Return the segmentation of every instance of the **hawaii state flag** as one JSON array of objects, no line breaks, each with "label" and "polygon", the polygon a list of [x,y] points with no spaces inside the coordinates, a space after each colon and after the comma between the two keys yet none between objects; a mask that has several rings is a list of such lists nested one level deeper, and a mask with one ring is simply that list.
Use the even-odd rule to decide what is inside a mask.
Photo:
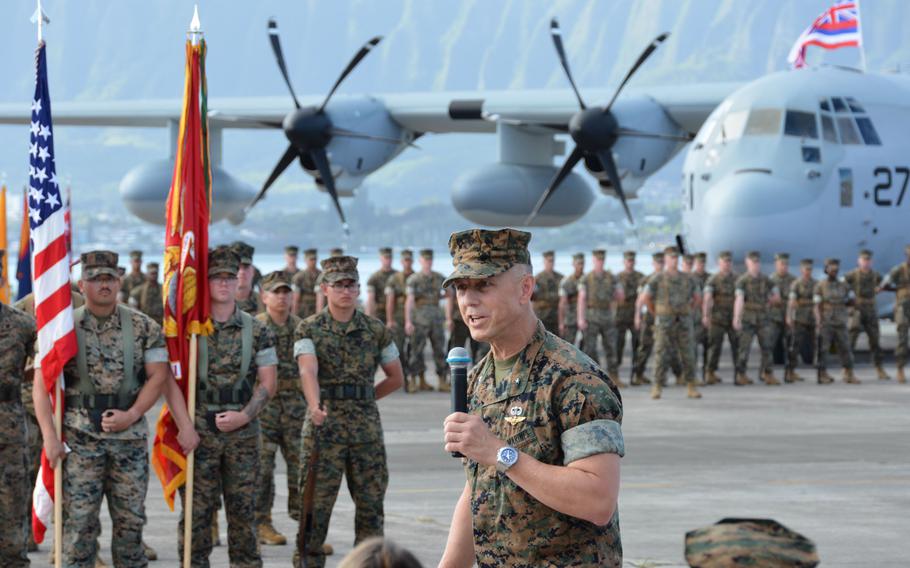
[{"label": "hawaii state flag", "polygon": [[813,45],[830,50],[845,47],[860,47],[862,43],[862,37],[858,1],[843,1],[835,4],[819,16],[799,37],[793,46],[788,56],[788,61],[794,69],[806,66],[805,58],[807,47]]},{"label": "hawaii state flag", "polygon": [[[164,329],[171,367],[186,400],[189,372],[189,339],[191,335],[207,336],[212,332],[207,273],[209,211],[212,197],[207,122],[207,90],[205,74],[206,43],[201,38],[198,44],[187,41],[186,52],[184,103],[179,128],[173,176],[167,201],[164,264]],[[152,454],[152,464],[162,484],[166,501],[173,511],[175,491],[186,481],[186,459],[177,440],[178,430],[166,404],[158,420]]]}]

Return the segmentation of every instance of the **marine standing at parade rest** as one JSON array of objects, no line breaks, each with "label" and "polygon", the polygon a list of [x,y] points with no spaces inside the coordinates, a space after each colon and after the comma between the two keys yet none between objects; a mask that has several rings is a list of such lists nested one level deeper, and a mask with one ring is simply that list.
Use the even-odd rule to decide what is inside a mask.
[{"label": "marine standing at parade rest", "polygon": [[639,335],[639,349],[638,356],[634,363],[633,373],[635,377],[632,381],[636,384],[648,384],[652,383],[645,375],[648,362],[654,346],[654,315],[647,307],[642,294],[650,280],[664,271],[664,252],[659,251],[652,254],[652,272],[644,278],[640,286],[635,308],[634,321],[634,326]]},{"label": "marine standing at parade rest", "polygon": [[721,379],[717,374],[720,356],[722,352],[724,336],[726,337],[730,347],[735,366],[737,351],[736,334],[732,327],[734,307],[735,285],[737,278],[732,269],[732,253],[728,251],[721,251],[718,256],[718,272],[709,277],[704,286],[702,308],[702,324],[707,330],[707,338],[708,347],[706,377],[705,381],[708,385],[720,383]]},{"label": "marine standing at parade rest", "polygon": [[[636,359],[639,345],[638,338],[635,328],[635,306],[638,296],[638,292],[645,275],[635,269],[636,255],[635,251],[628,250],[623,253],[624,269],[616,275],[624,292],[623,301],[617,304],[615,319],[616,335],[615,351],[617,368],[622,365],[626,337],[627,333],[631,335],[631,348],[630,357],[633,367]],[[633,371],[632,385],[640,385],[639,378]]]},{"label": "marine standing at parade rest", "polygon": [[805,380],[795,372],[799,362],[799,356],[804,349],[808,349],[811,354],[810,360],[814,360],[814,355],[816,344],[815,330],[816,324],[813,299],[816,282],[812,275],[813,259],[805,258],[800,261],[800,277],[794,281],[790,288],[787,315],[787,324],[790,329],[790,340],[785,381],[789,383]]},{"label": "marine standing at parade rest", "polygon": [[616,334],[614,319],[615,304],[623,301],[624,292],[617,278],[609,271],[604,269],[606,250],[598,249],[592,252],[593,269],[579,281],[578,288],[577,310],[578,326],[582,333],[582,350],[595,361],[599,362],[598,347],[599,342],[604,354],[605,368],[618,387],[628,386],[619,379],[617,362],[614,351]]},{"label": "marine standing at parade rest", "polygon": [[650,312],[655,314],[654,326],[655,334],[655,355],[657,359],[655,377],[651,395],[652,399],[659,399],[666,382],[666,375],[675,356],[681,366],[681,377],[687,385],[687,398],[702,398],[695,385],[695,355],[693,321],[692,313],[696,310],[699,304],[699,295],[695,279],[688,275],[680,272],[678,268],[679,252],[675,247],[667,247],[664,252],[665,263],[663,272],[649,279],[642,293],[642,297]]},{"label": "marine standing at parade rest", "polygon": [[294,276],[299,272],[299,269],[297,263],[299,251],[299,247],[292,245],[287,245],[284,250],[285,267],[281,269],[284,273],[285,279],[293,281]]},{"label": "marine standing at parade rest", "polygon": [[317,250],[314,248],[304,250],[304,255],[306,267],[298,272],[292,279],[293,299],[293,310],[296,315],[301,318],[305,318],[316,313],[316,290],[321,272],[317,266]]},{"label": "marine standing at parade rest", "polygon": [[[260,450],[260,425],[258,417],[276,391],[276,368],[278,364],[274,335],[267,325],[237,307],[235,298],[238,285],[239,256],[230,246],[220,246],[208,252],[208,274],[213,330],[210,335],[199,337],[198,380],[195,421],[201,440],[195,455],[194,491],[192,517],[192,567],[207,567],[213,543],[211,526],[213,514],[223,496],[228,527],[228,556],[232,567],[257,568],[262,566],[257,537],[255,502],[259,484]],[[177,550],[181,557],[184,544],[184,513],[180,518]],[[185,501],[185,491],[180,487],[181,503]]]},{"label": "marine standing at parade rest", "polygon": [[32,356],[37,336],[35,320],[24,312],[0,303],[0,431],[4,432],[0,444],[0,527],[0,565],[12,568],[29,567],[28,551],[29,533],[29,474],[33,457],[29,452],[27,441],[28,429],[25,410],[21,396],[27,360]]},{"label": "marine standing at parade rest", "polygon": [[834,380],[826,371],[826,356],[833,343],[838,352],[844,372],[843,381],[850,384],[859,384],[860,380],[856,378],[853,372],[853,355],[850,347],[847,327],[848,321],[848,307],[852,306],[855,298],[852,290],[844,280],[838,278],[840,259],[830,258],[825,260],[825,272],[827,277],[817,283],[814,292],[815,315],[819,337],[819,348],[817,362],[819,384],[828,384]]},{"label": "marine standing at parade rest", "polygon": [[141,250],[134,250],[129,252],[131,269],[130,273],[121,277],[121,287],[119,300],[126,304],[129,300],[131,291],[135,287],[142,285],[146,280],[145,274],[141,271],[143,254]]},{"label": "marine standing at parade rest", "polygon": [[535,275],[535,289],[532,299],[535,312],[548,331],[555,334],[559,334],[559,288],[564,275],[554,270],[555,258],[555,252],[551,250],[543,252],[543,269]]},{"label": "marine standing at parade rest", "polygon": [[379,248],[380,269],[373,273],[367,281],[367,300],[364,312],[369,316],[377,318],[384,323],[387,323],[385,291],[388,280],[396,271],[392,266],[392,249],[388,247]]},{"label": "marine standing at parade rest", "polygon": [[790,342],[789,331],[786,325],[785,318],[790,289],[796,278],[789,272],[789,263],[790,255],[786,252],[778,252],[775,256],[775,271],[769,278],[778,291],[781,301],[771,305],[769,323],[769,340],[772,352],[781,347],[785,356]]},{"label": "marine standing at parade rest", "polygon": [[80,284],[86,304],[73,312],[73,320],[79,353],[64,365],[64,399],[63,438],[71,451],[67,452],[55,432],[53,412],[40,369],[40,360],[36,360],[33,389],[33,400],[47,458],[52,465],[63,457],[63,566],[90,568],[96,563],[102,497],[107,499],[113,527],[111,548],[115,566],[145,567],[148,561],[142,545],[142,532],[145,521],[145,501],[149,477],[146,413],[165,390],[179,431],[178,440],[185,451],[193,450],[198,440],[178,387],[169,372],[164,337],[160,326],[147,316],[118,303],[120,284],[117,268],[118,254],[108,251],[93,251],[81,255],[82,274]]},{"label": "marine standing at parade rest", "polygon": [[400,257],[401,269],[390,276],[386,283],[385,293],[386,303],[386,325],[392,333],[396,345],[399,350],[405,384],[406,391],[410,393],[416,392],[419,388],[408,367],[409,351],[406,347],[407,339],[405,332],[405,305],[407,297],[407,289],[406,282],[413,272],[413,254],[410,249],[401,250]]},{"label": "marine standing at parade rest", "polygon": [[866,333],[873,360],[879,380],[887,380],[891,379],[883,369],[883,355],[880,343],[880,334],[879,319],[876,304],[876,295],[883,279],[880,273],[872,269],[873,255],[871,250],[865,249],[860,252],[857,263],[858,267],[845,275],[844,280],[854,293],[855,303],[851,311],[849,326],[849,331],[851,350],[855,347],[858,336],[862,333]]},{"label": "marine standing at parade rest", "polygon": [[620,481],[620,459],[624,452],[621,397],[615,384],[593,360],[569,343],[546,331],[531,307],[534,282],[527,247],[531,234],[511,229],[492,231],[475,229],[453,234],[449,242],[455,268],[445,283],[456,287],[459,306],[475,340],[489,343],[492,351],[475,365],[468,376],[468,413],[453,413],[444,420],[445,451],[462,453],[467,480],[455,508],[441,568],[467,568],[476,563],[479,568],[566,566],[591,566],[618,568],[623,564],[617,504]]},{"label": "marine standing at parade rest", "polygon": [[910,329],[910,245],[906,245],[905,249],[906,261],[892,268],[880,286],[879,291],[886,290],[896,292],[896,301],[894,307],[894,318],[897,328],[897,345],[895,351],[895,355],[897,370],[897,382],[906,383],[904,371],[908,356],[908,337]]},{"label": "marine standing at parade rest", "polygon": [[695,357],[696,369],[698,365],[698,347],[701,347],[702,351],[701,361],[703,367],[702,372],[702,376],[706,379],[708,353],[707,328],[703,325],[702,310],[702,303],[706,284],[711,275],[706,269],[707,259],[707,253],[703,252],[698,252],[693,255],[693,267],[691,275],[694,278],[699,295],[699,306],[693,311],[694,341],[696,348]]},{"label": "marine standing at parade rest", "polygon": [[[384,497],[388,482],[388,472],[380,416],[376,401],[402,386],[402,374],[398,351],[390,331],[382,322],[355,308],[360,286],[356,259],[348,255],[322,260],[323,280],[321,287],[327,300],[327,308],[303,321],[296,330],[294,351],[299,367],[299,374],[308,407],[303,429],[301,465],[310,463],[310,454],[318,451],[318,458],[313,467],[300,472],[300,485],[305,488],[308,476],[315,476],[314,493],[312,504],[312,525],[306,535],[306,566],[320,568],[325,564],[324,540],[343,475],[355,505],[355,544],[373,536],[382,536],[384,529]],[[377,367],[382,367],[385,377],[373,386]]]},{"label": "marine standing at parade rest", "polygon": [[559,306],[558,310],[559,324],[559,336],[573,345],[577,344],[577,313],[578,283],[584,274],[585,255],[579,252],[573,255],[573,273],[565,276],[560,284],[559,293]]},{"label": "marine standing at parade rest", "polygon": [[735,287],[735,294],[733,326],[737,333],[737,342],[738,346],[735,385],[741,386],[753,383],[746,373],[751,345],[753,337],[757,337],[761,352],[760,377],[767,385],[780,385],[779,381],[774,377],[772,369],[771,349],[768,312],[773,303],[780,302],[779,292],[769,278],[761,273],[761,259],[759,251],[752,251],[747,254],[746,262],[747,272],[737,279]]},{"label": "marine standing at parade rest", "polygon": [[421,270],[411,275],[406,282],[407,297],[405,307],[405,331],[410,339],[410,358],[408,364],[409,371],[419,377],[419,390],[432,390],[425,378],[426,365],[424,358],[424,347],[428,339],[431,344],[437,377],[439,390],[447,393],[450,389],[447,372],[444,329],[444,314],[439,304],[440,298],[444,293],[442,289],[444,278],[441,274],[432,270],[433,256],[433,249],[425,249],[420,252]]},{"label": "marine standing at parade rest", "polygon": [[237,276],[238,282],[237,292],[235,297],[238,308],[254,316],[264,311],[265,307],[259,293],[255,288],[254,281],[256,269],[253,263],[254,247],[242,241],[236,241],[229,246],[236,252],[240,260]]},{"label": "marine standing at parade rest", "polygon": [[291,284],[284,278],[286,274],[282,270],[267,274],[263,280],[263,300],[267,310],[257,315],[256,319],[266,325],[275,337],[275,346],[278,359],[277,374],[277,391],[259,416],[261,433],[260,468],[260,481],[257,489],[256,512],[259,542],[263,544],[276,545],[286,544],[286,537],[278,532],[273,525],[271,512],[275,496],[275,484],[274,475],[276,456],[279,449],[286,463],[288,497],[287,510],[292,519],[299,521],[298,477],[300,466],[299,458],[302,427],[306,411],[306,402],[300,387],[298,367],[294,354],[295,331],[302,320],[291,313]]},{"label": "marine standing at parade rest", "polygon": [[130,293],[129,300],[129,305],[152,318],[157,324],[162,325],[164,314],[164,308],[162,296],[162,287],[158,280],[159,264],[155,262],[151,262],[146,265],[146,281],[142,284],[133,288]]}]

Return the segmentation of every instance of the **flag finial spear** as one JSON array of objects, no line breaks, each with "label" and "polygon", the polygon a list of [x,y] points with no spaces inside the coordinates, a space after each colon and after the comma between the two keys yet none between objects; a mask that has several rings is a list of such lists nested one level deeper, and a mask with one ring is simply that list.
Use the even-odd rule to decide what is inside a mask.
[{"label": "flag finial spear", "polygon": [[41,0],[37,0],[37,5],[36,10],[30,20],[33,23],[37,23],[37,36],[39,44],[43,39],[43,24],[51,23],[41,6]]},{"label": "flag finial spear", "polygon": [[191,38],[194,45],[198,44],[199,39],[202,34],[201,24],[198,12],[198,5],[194,5],[194,12],[193,17],[190,23],[188,34]]}]

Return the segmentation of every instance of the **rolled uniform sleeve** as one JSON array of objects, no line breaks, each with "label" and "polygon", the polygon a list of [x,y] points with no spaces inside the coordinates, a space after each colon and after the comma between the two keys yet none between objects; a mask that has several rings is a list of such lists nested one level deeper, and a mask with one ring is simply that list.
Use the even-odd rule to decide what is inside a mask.
[{"label": "rolled uniform sleeve", "polygon": [[278,366],[278,358],[276,348],[276,337],[273,331],[267,326],[256,320],[260,325],[260,329],[255,342],[255,362],[257,367],[274,366]]},{"label": "rolled uniform sleeve", "polygon": [[294,345],[294,357],[296,358],[302,355],[316,355],[315,343],[309,338],[301,338],[296,341]]},{"label": "rolled uniform sleeve", "polygon": [[164,334],[161,326],[152,320],[148,318],[148,332],[145,338],[143,348],[143,363],[164,363],[168,362],[168,353],[166,347]]},{"label": "rolled uniform sleeve", "polygon": [[591,375],[579,375],[569,379],[558,397],[559,417],[562,432],[561,441],[565,465],[590,456],[607,453],[624,456],[625,450],[621,427],[622,413],[621,403],[608,385],[602,378]]}]

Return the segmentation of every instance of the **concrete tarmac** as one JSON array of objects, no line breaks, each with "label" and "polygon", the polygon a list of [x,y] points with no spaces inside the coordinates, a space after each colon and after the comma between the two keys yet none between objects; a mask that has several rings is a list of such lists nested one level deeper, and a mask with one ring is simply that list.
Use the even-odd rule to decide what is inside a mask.
[{"label": "concrete tarmac", "polygon": [[[662,400],[650,401],[648,386],[623,389],[625,415],[623,425],[627,454],[622,461],[621,528],[627,566],[685,566],[683,546],[685,532],[729,517],[772,518],[815,541],[824,567],[910,566],[910,396],[910,385],[878,380],[862,355],[857,369],[862,385],[816,385],[814,369],[802,368],[806,382],[772,387],[761,384],[745,387],[733,387],[729,355],[723,355],[721,373],[725,384],[703,388],[704,399],[688,400],[682,387],[668,387]],[[442,452],[442,421],[449,411],[449,396],[439,393],[395,394],[380,402],[390,471],[390,483],[386,501],[386,536],[413,551],[427,568],[436,565],[444,549],[453,507],[465,483],[461,463]],[[168,511],[153,473],[147,500],[146,541],[158,550],[160,559],[149,566],[177,567],[177,513]],[[335,566],[352,547],[354,507],[343,484],[331,522],[328,540],[336,549],[327,566]],[[297,529],[285,510],[287,495],[284,463],[278,459],[277,494],[273,516],[276,527],[291,540]],[[293,545],[262,547],[265,567],[290,567]],[[109,562],[111,526],[105,507],[102,513],[102,557]],[[228,566],[227,546],[220,546],[211,555],[211,566]],[[31,556],[33,566],[48,566],[48,543]],[[223,510],[221,516],[222,542],[227,542]],[[831,373],[840,380],[835,357]],[[148,413],[152,425],[158,410]],[[753,353],[753,369],[759,358]]]}]

